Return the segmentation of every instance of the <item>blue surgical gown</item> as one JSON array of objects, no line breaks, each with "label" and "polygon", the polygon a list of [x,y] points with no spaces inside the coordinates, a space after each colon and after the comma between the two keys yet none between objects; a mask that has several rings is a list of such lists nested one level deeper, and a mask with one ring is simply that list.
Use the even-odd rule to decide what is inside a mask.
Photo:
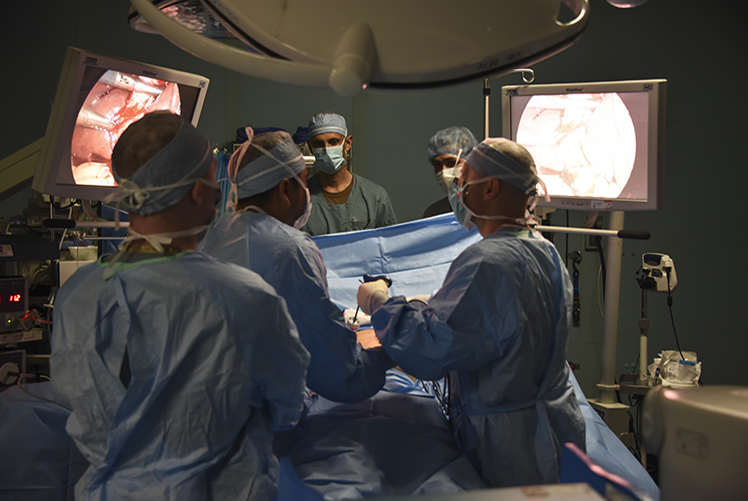
[{"label": "blue surgical gown", "polygon": [[572,298],[572,291],[568,274],[552,244],[538,235],[515,227],[505,227],[469,247],[454,260],[441,288],[426,304],[417,302],[409,303],[403,296],[390,298],[371,318],[377,335],[388,354],[405,371],[421,379],[438,379],[450,373],[451,417],[459,443],[489,487],[499,487],[557,482],[563,443],[572,442],[585,450],[585,424],[569,378],[565,358]]},{"label": "blue surgical gown", "polygon": [[314,236],[335,233],[378,228],[396,224],[396,217],[386,190],[377,184],[353,173],[353,186],[346,202],[342,204],[332,204],[325,199],[322,189],[316,176],[308,180],[308,184],[312,205],[310,218],[302,230]]},{"label": "blue surgical gown", "polygon": [[[106,265],[98,262],[82,268],[62,286],[55,303],[51,374],[55,392],[72,410],[66,429],[91,465],[76,485],[76,500],[183,500],[187,499],[258,500],[275,499],[278,462],[272,454],[273,431],[290,427],[298,420],[303,408],[305,370],[309,359],[282,299],[257,274],[192,251],[169,257],[155,254],[125,254],[116,265],[117,272],[108,279]],[[123,376],[123,365],[129,366],[130,377]]]},{"label": "blue surgical gown", "polygon": [[362,350],[356,339],[356,335],[346,326],[342,311],[330,300],[326,275],[326,269],[319,250],[313,240],[306,234],[265,214],[250,212],[221,216],[209,230],[200,247],[200,251],[220,259],[249,268],[263,277],[287,302],[289,311],[298,329],[301,340],[311,356],[307,377],[308,388],[335,402],[355,403],[370,397],[382,387],[385,381],[385,372],[392,363],[382,350]]}]

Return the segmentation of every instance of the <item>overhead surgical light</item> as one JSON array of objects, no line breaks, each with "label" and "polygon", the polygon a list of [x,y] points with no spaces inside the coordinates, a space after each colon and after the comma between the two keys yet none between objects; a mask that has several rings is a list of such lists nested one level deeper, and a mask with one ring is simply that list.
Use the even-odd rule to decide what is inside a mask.
[{"label": "overhead surgical light", "polygon": [[649,0],[607,0],[608,3],[616,7],[621,8],[631,8],[639,6],[647,2]]},{"label": "overhead surgical light", "polygon": [[[467,0],[447,3],[428,0],[384,0],[351,2],[344,0],[313,2],[306,0],[210,0],[164,1],[132,0],[131,25],[142,31],[157,32],[181,48],[201,59],[247,75],[279,82],[316,87],[330,87],[341,96],[352,97],[365,88],[429,88],[505,74],[518,67],[526,67],[566,49],[578,39],[588,22],[589,0]],[[226,36],[227,31],[247,46],[246,50],[213,40]]]}]

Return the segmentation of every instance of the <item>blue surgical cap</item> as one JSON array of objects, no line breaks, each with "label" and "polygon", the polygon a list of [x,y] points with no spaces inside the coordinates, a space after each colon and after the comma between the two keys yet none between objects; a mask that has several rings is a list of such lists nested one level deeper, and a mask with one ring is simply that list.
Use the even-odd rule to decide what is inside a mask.
[{"label": "blue surgical cap", "polygon": [[492,144],[508,141],[502,138],[487,138],[473,149],[465,161],[471,168],[485,175],[499,179],[517,188],[530,195],[537,195],[536,185],[541,182],[536,173],[534,167],[530,171],[508,156],[493,148]]},{"label": "blue surgical cap", "polygon": [[[249,139],[232,157],[229,167],[229,175],[237,188],[237,201],[246,198],[268,191],[278,185],[282,180],[296,176],[306,168],[306,164],[303,158],[301,150],[295,145],[291,136],[286,131],[271,132],[266,134],[280,135],[285,140],[268,151],[263,149],[257,144],[252,144],[255,139],[249,127],[248,135]],[[263,151],[263,155],[241,167],[241,160],[250,144],[255,148]]]},{"label": "blue surgical cap", "polygon": [[348,135],[346,122],[344,117],[335,113],[320,113],[310,118],[308,129],[308,137],[311,139],[320,134],[334,132],[342,135],[345,137]]},{"label": "blue surgical cap", "polygon": [[177,203],[187,195],[196,181],[202,178],[208,170],[213,160],[210,142],[188,122],[183,121],[174,138],[161,150],[138,169],[129,179],[121,178],[113,168],[113,175],[119,186],[112,199],[118,200],[120,207],[130,212],[142,215],[158,213]]},{"label": "blue surgical cap", "polygon": [[427,151],[429,162],[435,157],[444,154],[448,154],[457,156],[460,149],[464,150],[463,151],[460,158],[465,158],[478,143],[472,132],[468,128],[457,126],[453,126],[441,130],[431,137],[428,143]]}]

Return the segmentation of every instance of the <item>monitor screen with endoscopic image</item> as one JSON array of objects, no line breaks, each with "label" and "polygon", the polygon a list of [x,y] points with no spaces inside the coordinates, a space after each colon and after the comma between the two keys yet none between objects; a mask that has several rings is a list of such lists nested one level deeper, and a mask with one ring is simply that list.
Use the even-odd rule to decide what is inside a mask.
[{"label": "monitor screen with endoscopic image", "polygon": [[665,80],[660,80],[510,86],[502,87],[502,111],[504,135],[527,148],[533,156],[539,176],[544,183],[551,202],[539,198],[538,205],[566,209],[591,210],[656,210],[661,203],[661,188],[664,148],[664,124]]},{"label": "monitor screen with endoscopic image", "polygon": [[87,200],[102,200],[116,188],[117,184],[112,174],[111,155],[115,144],[126,128],[147,113],[158,110],[167,110],[182,116],[193,125],[197,125],[209,81],[202,76],[69,48],[64,62],[33,185],[33,189],[48,195]]}]

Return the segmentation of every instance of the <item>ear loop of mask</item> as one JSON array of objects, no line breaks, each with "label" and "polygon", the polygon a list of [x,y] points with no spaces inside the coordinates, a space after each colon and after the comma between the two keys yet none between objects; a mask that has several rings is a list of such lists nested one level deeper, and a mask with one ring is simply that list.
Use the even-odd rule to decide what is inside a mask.
[{"label": "ear loop of mask", "polygon": [[[238,201],[238,187],[266,174],[268,170],[259,173],[249,177],[239,182],[235,180],[239,170],[237,166],[240,165],[240,161],[249,145],[250,140],[242,145],[243,150],[237,150],[235,155],[239,154],[232,170],[231,160],[229,164],[229,176],[232,186],[226,208],[227,213],[235,212]],[[286,169],[299,184],[303,188],[305,187],[299,176],[289,167],[289,164],[303,158],[301,153],[296,157],[290,160],[284,162],[275,157],[272,153],[263,147],[256,144],[253,146],[265,155],[275,160],[277,164],[273,169],[282,168]],[[264,213],[259,207],[252,206],[252,209]]]},{"label": "ear loop of mask", "polygon": [[[531,203],[526,209],[526,213],[525,217],[517,218],[501,215],[480,215],[476,214],[464,204],[463,196],[465,188],[473,184],[478,184],[486,181],[490,179],[496,179],[501,180],[500,176],[487,176],[466,184],[461,187],[462,189],[457,193],[461,204],[471,213],[471,217],[476,217],[480,219],[495,220],[509,220],[520,226],[526,226],[538,224],[533,214],[529,213],[536,207],[538,197],[535,195],[530,195],[528,199],[532,199]],[[539,177],[535,176],[536,184],[540,184],[544,192],[546,201],[550,202],[550,196],[548,195],[545,183]],[[532,191],[533,187],[526,189],[526,193]],[[505,176],[508,177],[515,177],[513,176]]]},{"label": "ear loop of mask", "polygon": [[228,179],[231,184],[231,186],[225,208],[226,213],[232,213],[236,211],[236,207],[238,203],[238,185],[235,180],[240,168],[241,162],[254,137],[254,130],[250,127],[246,127],[245,129],[248,139],[232,155],[229,161],[227,172]]}]

